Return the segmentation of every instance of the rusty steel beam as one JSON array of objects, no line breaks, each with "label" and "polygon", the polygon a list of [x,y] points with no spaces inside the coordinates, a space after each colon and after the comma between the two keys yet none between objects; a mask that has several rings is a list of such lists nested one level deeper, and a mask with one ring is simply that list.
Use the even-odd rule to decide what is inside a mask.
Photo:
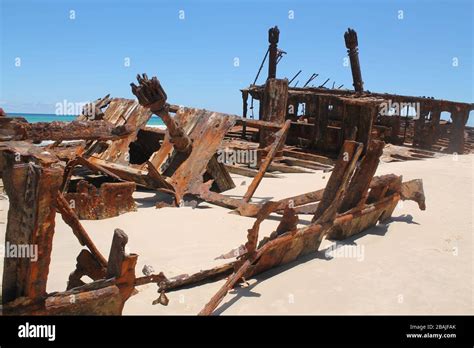
[{"label": "rusty steel beam", "polygon": [[120,215],[126,212],[136,211],[136,205],[132,195],[135,191],[137,185],[133,182],[109,183],[104,183],[98,188],[84,180],[80,180],[77,185],[76,192],[69,192],[64,194],[65,198],[71,205],[79,219],[92,220],[104,219]]},{"label": "rusty steel beam", "polygon": [[80,121],[76,120],[69,122],[56,121],[50,122],[27,123],[13,118],[0,118],[0,140],[12,140],[14,141],[27,140],[38,142],[45,140],[61,141],[68,140],[98,140],[113,140],[126,137],[132,133],[131,127],[126,125],[116,126],[106,121]]},{"label": "rusty steel beam", "polygon": [[260,130],[265,129],[276,131],[280,129],[283,122],[279,123],[270,121],[259,120],[249,119],[237,117],[236,120],[236,124],[239,125],[260,129]]},{"label": "rusty steel beam", "polygon": [[282,128],[275,135],[275,139],[264,161],[260,166],[259,171],[248,188],[246,193],[243,198],[243,202],[249,202],[251,198],[255,192],[263,177],[266,171],[270,165],[274,158],[276,154],[283,146],[291,124],[291,120],[287,120]]},{"label": "rusty steel beam", "polygon": [[59,192],[56,199],[56,204],[58,211],[61,215],[65,223],[71,227],[73,233],[76,237],[81,245],[86,246],[92,254],[97,261],[99,263],[103,266],[107,266],[107,262],[95,245],[92,240],[87,233],[80,222],[75,212],[71,207],[69,202],[64,198],[63,194]]},{"label": "rusty steel beam", "polygon": [[[45,295],[54,232],[56,208],[55,210],[55,201],[62,177],[62,169],[54,164],[54,159],[50,156],[52,163],[50,167],[42,167],[39,159],[35,159],[38,163],[33,163],[33,156],[22,156],[19,151],[0,151],[2,167],[1,171],[5,190],[9,198],[10,206],[8,213],[8,219],[5,237],[5,243],[13,246],[18,250],[26,247],[30,253],[21,257],[4,258],[4,264],[2,288],[2,302],[5,303],[24,296],[34,300]],[[23,148],[23,154],[29,150]],[[36,149],[31,149],[34,154]]]}]

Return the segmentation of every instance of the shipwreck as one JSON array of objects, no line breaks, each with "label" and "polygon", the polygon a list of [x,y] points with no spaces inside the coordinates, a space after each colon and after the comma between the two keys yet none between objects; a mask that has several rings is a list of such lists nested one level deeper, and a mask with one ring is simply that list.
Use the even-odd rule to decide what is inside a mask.
[{"label": "shipwreck", "polygon": [[[307,86],[318,76],[314,73],[302,87],[290,86],[296,79],[277,79],[277,65],[285,52],[278,48],[279,30],[275,27],[268,32],[269,45],[255,82],[242,90],[242,116],[171,104],[158,78],[140,74],[130,88],[136,99],[112,98],[108,95],[88,104],[74,122],[28,123],[24,118],[0,116],[0,175],[10,204],[5,242],[13,244],[34,244],[38,246],[38,260],[4,258],[2,293],[3,314],[53,315],[70,314],[121,314],[125,303],[138,286],[156,282],[159,295],[155,303],[168,305],[167,292],[217,279],[227,279],[223,286],[200,311],[201,316],[212,314],[226,295],[236,284],[267,270],[293,261],[306,254],[317,252],[323,238],[345,239],[389,219],[400,200],[414,200],[423,211],[426,207],[422,179],[405,181],[397,174],[374,176],[380,161],[422,160],[444,153],[467,153],[472,151],[472,129],[466,125],[473,104],[419,97],[364,91],[356,31],[350,29],[343,35],[351,67],[354,89],[344,89],[340,86],[325,87],[328,80],[318,86]],[[118,227],[115,231],[108,257],[102,255],[80,221],[103,219],[136,210],[133,194],[138,188],[165,193],[171,200],[157,200],[156,207],[175,209],[188,204],[196,206],[203,202],[224,207],[249,218],[249,230],[242,232],[242,244],[226,255],[233,260],[220,266],[189,275],[167,278],[163,272],[155,273],[144,270],[144,275],[138,276],[135,269],[138,254],[125,252],[128,235]],[[47,293],[46,289],[57,214],[65,221],[83,248],[62,292]],[[277,176],[281,173],[310,172],[319,170],[331,173],[326,188],[309,187],[307,193],[279,200],[256,203],[251,200],[264,176]],[[221,161],[217,154],[225,149],[257,151],[256,166]],[[230,173],[252,177],[246,192],[241,198],[226,196],[224,192],[235,187]],[[279,216],[279,225],[269,237],[259,238],[260,224],[272,214]],[[152,115],[160,117],[166,126],[166,130],[146,127]],[[268,75],[263,86],[255,83],[268,58]],[[312,215],[311,224],[298,228],[298,214]],[[442,111],[450,111],[452,123],[439,119]],[[394,105],[405,105],[406,116],[395,110]],[[409,116],[408,108],[414,104],[417,116]],[[257,120],[253,115],[255,101],[259,103]],[[81,279],[85,274],[94,281],[86,283]],[[51,144],[40,145],[47,139]]]}]

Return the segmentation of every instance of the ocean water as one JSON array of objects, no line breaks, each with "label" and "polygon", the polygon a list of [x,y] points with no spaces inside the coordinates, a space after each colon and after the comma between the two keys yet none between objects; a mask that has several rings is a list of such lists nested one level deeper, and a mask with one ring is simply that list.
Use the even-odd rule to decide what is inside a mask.
[{"label": "ocean water", "polygon": [[[77,117],[74,115],[67,115],[45,114],[23,113],[8,113],[8,116],[17,117],[24,117],[29,123],[43,122],[62,121],[67,122],[72,121]],[[162,120],[158,116],[153,115],[148,122],[147,126],[157,127],[161,128],[165,126]]]}]

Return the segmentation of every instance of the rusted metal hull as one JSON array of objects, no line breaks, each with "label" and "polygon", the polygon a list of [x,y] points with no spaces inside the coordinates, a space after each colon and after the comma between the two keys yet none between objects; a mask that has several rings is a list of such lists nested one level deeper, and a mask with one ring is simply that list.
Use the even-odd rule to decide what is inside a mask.
[{"label": "rusted metal hull", "polygon": [[65,197],[76,213],[79,219],[92,220],[104,219],[116,216],[128,212],[136,210],[136,204],[133,198],[133,194],[137,185],[133,182],[113,183],[103,183],[98,189],[93,185],[88,183],[82,179],[77,185],[76,192],[72,193],[66,193]]}]

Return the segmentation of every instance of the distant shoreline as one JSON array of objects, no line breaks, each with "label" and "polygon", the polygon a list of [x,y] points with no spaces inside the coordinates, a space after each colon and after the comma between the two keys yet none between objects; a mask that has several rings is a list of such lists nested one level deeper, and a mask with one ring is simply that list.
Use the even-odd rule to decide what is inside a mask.
[{"label": "distant shoreline", "polygon": [[[63,115],[49,114],[27,113],[7,113],[7,117],[24,117],[29,123],[46,122],[59,121],[68,122],[72,121],[76,119],[77,115]],[[162,120],[158,117],[152,116],[146,125],[149,127],[154,127],[158,128],[165,129],[166,127]]]}]

